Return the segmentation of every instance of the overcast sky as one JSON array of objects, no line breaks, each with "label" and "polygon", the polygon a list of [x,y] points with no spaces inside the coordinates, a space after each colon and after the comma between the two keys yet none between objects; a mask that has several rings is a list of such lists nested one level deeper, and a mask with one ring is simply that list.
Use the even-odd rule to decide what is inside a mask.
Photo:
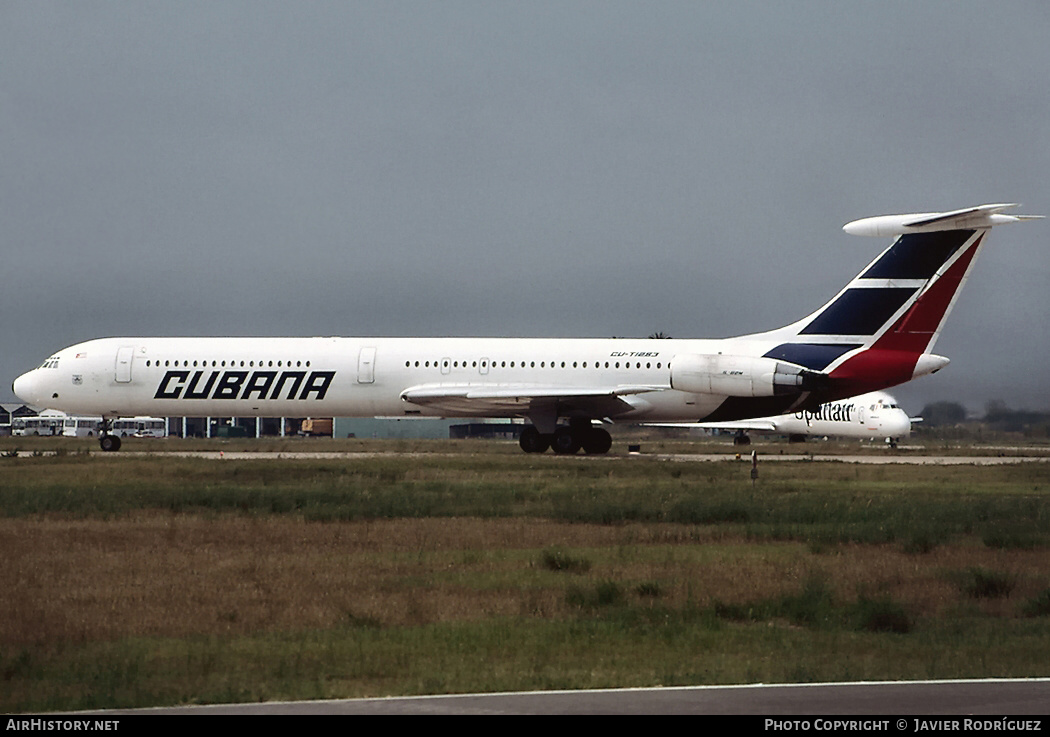
[{"label": "overcast sky", "polygon": [[[59,348],[91,338],[118,335],[644,336],[659,330],[676,337],[723,337],[779,327],[817,309],[889,242],[845,235],[842,224],[869,215],[953,209],[990,202],[1022,202],[1024,213],[1050,215],[1050,2],[1028,2],[570,2],[24,2],[0,0],[0,338],[0,400],[15,401],[9,383]],[[913,415],[931,400],[957,400],[978,411],[995,398],[1017,407],[1049,409],[1050,223],[1036,222],[995,229],[935,349],[953,364],[894,392]]]}]

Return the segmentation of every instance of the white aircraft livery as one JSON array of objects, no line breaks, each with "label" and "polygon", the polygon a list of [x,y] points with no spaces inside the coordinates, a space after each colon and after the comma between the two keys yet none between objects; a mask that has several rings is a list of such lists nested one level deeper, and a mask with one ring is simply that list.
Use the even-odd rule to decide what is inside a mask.
[{"label": "white aircraft livery", "polygon": [[828,436],[874,439],[882,439],[894,447],[900,439],[908,437],[913,422],[922,418],[910,418],[891,395],[884,392],[874,392],[823,404],[814,410],[801,410],[785,415],[725,422],[697,423],[649,423],[659,426],[682,427],[740,431],[735,440],[736,444],[746,444],[750,441],[745,433],[751,433],[788,435],[792,440]]},{"label": "white aircraft livery", "polygon": [[[941,369],[949,360],[930,352],[991,227],[1040,217],[1002,214],[1014,205],[996,204],[945,212],[882,216],[854,221],[843,227],[850,234],[896,237],[893,243],[820,309],[795,323],[767,332],[725,339],[628,339],[129,337],[96,339],[65,348],[14,381],[13,391],[25,403],[77,414],[102,415],[105,424],[120,416],[402,416],[528,418],[519,443],[525,452],[606,453],[612,440],[599,423],[726,421],[816,410],[825,403],[900,384]],[[118,450],[120,438],[107,432],[99,438],[103,450]]]}]

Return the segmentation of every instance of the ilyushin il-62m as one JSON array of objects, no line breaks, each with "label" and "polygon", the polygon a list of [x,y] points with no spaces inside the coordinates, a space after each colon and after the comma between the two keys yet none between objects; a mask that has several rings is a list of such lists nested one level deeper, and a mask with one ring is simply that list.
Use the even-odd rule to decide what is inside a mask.
[{"label": "ilyushin il-62m", "polygon": [[[816,410],[824,403],[893,386],[942,369],[949,360],[930,351],[991,227],[1037,217],[1003,214],[1011,205],[996,204],[953,211],[865,218],[843,226],[850,234],[895,237],[893,243],[817,311],[791,324],[768,332],[723,339],[646,339],[123,337],[92,340],[63,349],[14,381],[13,390],[25,403],[71,413],[101,415],[105,424],[120,416],[412,416],[528,419],[519,441],[525,452],[606,453],[612,442],[602,423],[721,422]],[[108,432],[99,439],[104,450],[119,449],[120,439]]]}]

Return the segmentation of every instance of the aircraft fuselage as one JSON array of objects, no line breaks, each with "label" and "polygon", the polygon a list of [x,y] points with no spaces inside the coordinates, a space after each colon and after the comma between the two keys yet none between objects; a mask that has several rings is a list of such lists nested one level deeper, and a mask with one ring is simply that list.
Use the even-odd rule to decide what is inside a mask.
[{"label": "aircraft fuselage", "polygon": [[404,390],[418,386],[502,387],[511,392],[519,385],[524,399],[532,386],[575,388],[589,385],[653,387],[623,398],[628,404],[613,413],[624,419],[698,419],[712,412],[726,397],[671,390],[671,362],[676,352],[705,353],[718,341],[633,340],[627,339],[373,338],[203,338],[112,338],[92,340],[61,350],[37,369],[18,378],[14,392],[25,401],[41,407],[61,406],[67,412],[113,416],[135,414],[166,416],[426,416],[438,417],[517,416],[528,414],[528,406],[508,396],[504,412],[494,411],[491,403],[473,410],[468,401],[458,408],[453,398],[438,406],[414,404],[401,398]]}]

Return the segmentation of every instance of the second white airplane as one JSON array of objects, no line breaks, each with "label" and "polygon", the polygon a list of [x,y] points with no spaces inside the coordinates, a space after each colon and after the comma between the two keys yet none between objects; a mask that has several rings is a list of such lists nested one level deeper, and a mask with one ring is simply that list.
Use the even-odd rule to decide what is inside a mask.
[{"label": "second white airplane", "polygon": [[[26,403],[76,414],[101,415],[106,423],[119,416],[403,416],[528,418],[520,443],[525,452],[606,453],[612,441],[600,422],[716,422],[817,410],[822,404],[899,384],[944,368],[948,359],[930,352],[991,227],[1034,217],[1002,214],[1013,205],[985,205],[956,211],[875,217],[848,223],[843,229],[857,235],[896,236],[896,240],[821,308],[791,325],[767,332],[726,339],[639,339],[118,337],[91,340],[61,350],[13,382],[14,393]],[[118,450],[120,438],[108,433],[99,438],[102,449]]]},{"label": "second white airplane", "polygon": [[922,418],[910,418],[891,395],[884,392],[873,392],[867,394],[822,404],[815,410],[801,410],[788,414],[770,417],[711,423],[655,423],[665,427],[681,427],[739,431],[734,440],[734,444],[749,444],[748,433],[787,435],[793,442],[811,437],[841,437],[884,440],[894,448],[901,439],[909,437],[912,423]]}]

